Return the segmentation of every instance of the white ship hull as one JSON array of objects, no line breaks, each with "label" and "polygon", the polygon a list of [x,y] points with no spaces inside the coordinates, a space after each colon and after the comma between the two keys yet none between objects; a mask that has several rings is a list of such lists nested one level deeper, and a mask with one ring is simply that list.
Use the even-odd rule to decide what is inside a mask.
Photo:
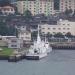
[{"label": "white ship hull", "polygon": [[47,56],[47,53],[43,53],[45,54],[28,54],[26,55],[26,59],[31,60],[39,60]]},{"label": "white ship hull", "polygon": [[52,51],[52,47],[51,46],[48,50],[47,48],[47,54],[48,54]]}]

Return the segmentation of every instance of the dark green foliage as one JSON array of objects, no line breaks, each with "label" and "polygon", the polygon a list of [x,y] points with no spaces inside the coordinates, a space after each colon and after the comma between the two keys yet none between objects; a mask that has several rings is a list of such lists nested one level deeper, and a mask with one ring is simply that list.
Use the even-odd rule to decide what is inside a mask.
[{"label": "dark green foliage", "polygon": [[46,36],[49,38],[52,37],[52,34],[49,33],[48,32]]},{"label": "dark green foliage", "polygon": [[69,16],[73,13],[72,9],[67,9],[66,7],[65,13],[68,17]]},{"label": "dark green foliage", "polygon": [[32,38],[32,42],[34,39],[35,41],[37,37],[37,33],[39,32],[35,31],[33,32],[32,32],[31,36]]},{"label": "dark green foliage", "polygon": [[0,5],[4,6],[2,5],[6,5],[10,4],[10,0],[2,0],[0,1]]},{"label": "dark green foliage", "polygon": [[75,17],[75,11],[74,9],[73,17]]},{"label": "dark green foliage", "polygon": [[64,38],[64,35],[63,34],[59,32],[60,33],[55,34],[54,37],[60,38]]},{"label": "dark green foliage", "polygon": [[60,0],[54,0],[54,8],[55,10],[59,10],[59,4]]},{"label": "dark green foliage", "polygon": [[11,35],[9,36],[13,35],[12,36],[17,34],[16,28],[12,26],[7,26],[6,23],[2,22],[0,22],[0,35],[7,36]]},{"label": "dark green foliage", "polygon": [[32,16],[31,12],[28,10],[27,9],[24,13],[24,14],[26,18],[31,18]]},{"label": "dark green foliage", "polygon": [[69,38],[72,37],[73,37],[71,33],[69,32],[64,35]]},{"label": "dark green foliage", "polygon": [[37,37],[37,33],[39,32],[35,31],[33,32],[32,32],[31,36],[33,37]]}]

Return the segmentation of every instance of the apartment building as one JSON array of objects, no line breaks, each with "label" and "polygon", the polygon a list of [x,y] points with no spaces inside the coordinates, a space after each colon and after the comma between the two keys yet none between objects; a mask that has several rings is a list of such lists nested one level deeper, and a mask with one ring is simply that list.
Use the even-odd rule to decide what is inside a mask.
[{"label": "apartment building", "polygon": [[30,10],[33,15],[45,13],[44,14],[48,15],[53,14],[54,14],[54,1],[52,0],[18,0],[17,3],[18,12],[22,14],[27,10]]},{"label": "apartment building", "polygon": [[60,12],[63,12],[67,9],[72,9],[74,12],[75,8],[75,0],[60,0],[59,4],[59,8]]},{"label": "apartment building", "polygon": [[59,32],[65,35],[65,34],[69,32],[73,35],[75,35],[75,22],[70,21],[66,20],[59,20],[56,25],[43,24],[40,25],[40,29],[42,34],[48,34],[46,33],[54,34],[59,33]]}]

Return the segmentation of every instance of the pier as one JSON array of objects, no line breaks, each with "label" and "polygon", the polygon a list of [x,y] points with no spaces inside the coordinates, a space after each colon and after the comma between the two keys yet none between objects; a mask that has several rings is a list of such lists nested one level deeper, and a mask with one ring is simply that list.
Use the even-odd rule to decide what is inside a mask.
[{"label": "pier", "polygon": [[75,43],[54,43],[56,44],[51,44],[52,48],[55,49],[66,49],[70,50],[71,49],[75,50]]},{"label": "pier", "polygon": [[21,51],[17,53],[15,53],[10,56],[9,55],[8,62],[15,62],[19,61],[26,58],[25,57],[27,51],[25,50],[23,51]]}]

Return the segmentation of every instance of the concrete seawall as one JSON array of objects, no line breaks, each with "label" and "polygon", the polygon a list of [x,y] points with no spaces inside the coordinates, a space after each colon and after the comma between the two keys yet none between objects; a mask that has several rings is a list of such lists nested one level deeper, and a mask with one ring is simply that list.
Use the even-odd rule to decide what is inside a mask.
[{"label": "concrete seawall", "polygon": [[52,48],[55,49],[61,49],[59,50],[64,49],[74,49],[75,51],[75,43],[59,43],[55,44],[51,44]]},{"label": "concrete seawall", "polygon": [[19,61],[26,58],[25,57],[24,55],[12,55],[14,56],[10,56],[8,60],[8,62],[15,62]]},{"label": "concrete seawall", "polygon": [[0,60],[8,60],[9,58],[9,56],[1,55],[0,56]]}]

